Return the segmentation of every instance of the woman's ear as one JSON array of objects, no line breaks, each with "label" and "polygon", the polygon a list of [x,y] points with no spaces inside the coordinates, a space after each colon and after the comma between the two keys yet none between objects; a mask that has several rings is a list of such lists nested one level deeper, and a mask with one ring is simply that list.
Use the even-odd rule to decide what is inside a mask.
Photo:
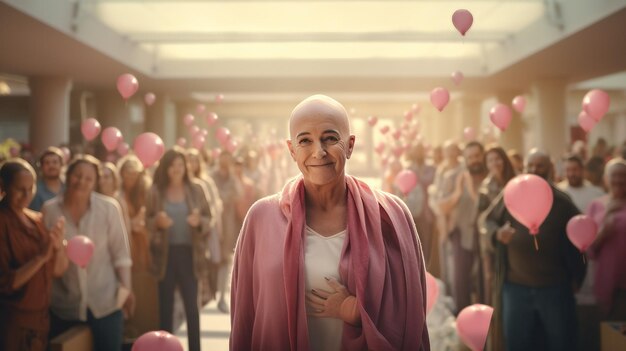
[{"label": "woman's ear", "polygon": [[354,135],[350,135],[348,142],[348,146],[346,152],[346,158],[349,160],[354,149],[355,141],[355,137]]}]

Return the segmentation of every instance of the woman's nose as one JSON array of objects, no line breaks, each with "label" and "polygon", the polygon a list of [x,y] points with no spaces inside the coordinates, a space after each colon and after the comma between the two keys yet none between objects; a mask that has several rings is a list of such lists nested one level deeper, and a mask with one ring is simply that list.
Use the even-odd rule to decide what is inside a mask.
[{"label": "woman's nose", "polygon": [[322,143],[316,143],[315,146],[315,151],[314,156],[317,158],[321,158],[325,157],[326,153],[326,152],[325,148]]}]

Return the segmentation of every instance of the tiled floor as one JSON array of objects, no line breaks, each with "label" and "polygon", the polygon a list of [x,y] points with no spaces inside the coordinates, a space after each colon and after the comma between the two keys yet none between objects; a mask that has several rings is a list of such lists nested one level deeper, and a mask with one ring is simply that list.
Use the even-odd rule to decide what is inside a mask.
[{"label": "tiled floor", "polygon": [[[228,350],[228,343],[230,331],[230,315],[221,313],[217,308],[217,302],[214,300],[204,307],[200,314],[200,326],[201,330],[200,334],[201,338],[201,347],[202,351],[224,351]],[[188,351],[186,323],[184,323],[175,334],[179,339],[183,345],[185,351]]]}]

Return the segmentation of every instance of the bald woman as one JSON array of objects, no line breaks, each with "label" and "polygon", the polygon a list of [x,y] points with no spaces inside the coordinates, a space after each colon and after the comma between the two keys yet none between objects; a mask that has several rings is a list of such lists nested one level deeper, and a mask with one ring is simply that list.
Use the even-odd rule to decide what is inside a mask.
[{"label": "bald woman", "polygon": [[351,134],[346,110],[340,103],[326,96],[316,95],[306,99],[295,107],[289,121],[290,138],[286,143],[292,158],[302,174],[287,183],[281,193],[259,200],[248,212],[237,244],[232,278],[230,350],[430,350],[425,318],[426,302],[425,273],[421,247],[410,212],[398,197],[369,188],[364,182],[345,174],[345,166],[354,149],[355,136]]}]

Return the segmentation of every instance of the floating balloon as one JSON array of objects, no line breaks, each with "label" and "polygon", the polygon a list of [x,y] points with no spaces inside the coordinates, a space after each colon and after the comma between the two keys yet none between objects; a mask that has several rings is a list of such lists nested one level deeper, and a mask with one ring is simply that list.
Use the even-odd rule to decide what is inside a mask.
[{"label": "floating balloon", "polygon": [[117,149],[117,153],[122,157],[127,155],[130,147],[129,148],[129,144],[124,142],[122,142],[118,145]]},{"label": "floating balloon", "polygon": [[186,114],[183,119],[185,126],[189,127],[194,123],[195,117],[191,114]]},{"label": "floating balloon", "polygon": [[214,125],[217,121],[218,120],[218,116],[217,114],[213,112],[209,112],[206,118],[207,125],[210,126]]},{"label": "floating balloon", "polygon": [[474,128],[470,127],[466,127],[463,132],[466,141],[472,141],[476,139],[476,132]]},{"label": "floating balloon", "polygon": [[504,189],[504,202],[506,207],[509,212],[515,219],[528,228],[531,235],[535,235],[539,233],[539,228],[549,213],[553,203],[553,194],[550,186],[547,181],[537,175],[529,174],[524,174],[515,177],[507,183]]},{"label": "floating balloon", "polygon": [[403,146],[402,145],[398,145],[392,149],[392,152],[395,157],[399,159],[401,157],[405,150]]},{"label": "floating balloon", "polygon": [[220,94],[216,95],[215,99],[216,103],[220,104],[224,100],[224,96],[223,94]]},{"label": "floating balloon", "polygon": [[511,121],[512,117],[512,113],[509,106],[499,103],[490,109],[490,119],[501,131],[505,131],[508,127]]},{"label": "floating balloon", "polygon": [[184,351],[183,347],[180,341],[173,335],[165,331],[151,331],[140,336],[133,344],[131,351]]},{"label": "floating balloon", "polygon": [[385,148],[385,144],[384,142],[380,142],[375,148],[375,152],[379,154],[382,154],[384,152]]},{"label": "floating balloon", "polygon": [[119,76],[117,80],[117,89],[121,96],[126,100],[136,93],[138,89],[139,85],[136,77],[131,74],[126,73]]},{"label": "floating balloon", "polygon": [[599,89],[593,89],[586,94],[583,99],[582,106],[584,111],[590,116],[594,119],[599,122],[606,113],[608,112],[610,104],[610,98],[608,94],[604,91]]},{"label": "floating balloon", "polygon": [[146,105],[150,106],[155,102],[156,98],[155,94],[150,92],[148,93],[146,93],[144,97],[144,101],[146,104]]},{"label": "floating balloon", "polygon": [[449,101],[449,94],[448,90],[442,87],[437,87],[431,91],[430,98],[431,102],[435,108],[436,107],[440,112],[445,108]]},{"label": "floating balloon", "polygon": [[201,134],[203,133],[198,133],[193,136],[192,143],[193,147],[199,150],[201,150],[204,146],[205,141],[205,137]]},{"label": "floating balloon", "polygon": [[464,36],[468,30],[469,30],[473,23],[473,18],[472,13],[465,9],[459,9],[454,12],[452,16],[452,22],[455,28]]},{"label": "floating balloon", "polygon": [[598,229],[594,220],[589,216],[581,214],[573,217],[569,220],[566,229],[568,238],[583,254],[587,249],[596,237]]},{"label": "floating balloon", "polygon": [[464,77],[463,73],[460,71],[453,71],[455,72],[451,73],[451,78],[455,85],[457,86],[463,81]]},{"label": "floating balloon", "polygon": [[216,137],[221,144],[226,144],[226,143],[230,138],[230,132],[227,128],[223,127],[221,127],[217,129],[216,133]]},{"label": "floating balloon", "polygon": [[101,130],[101,126],[100,124],[96,119],[92,118],[88,118],[81,123],[81,132],[86,141],[90,141],[96,138],[98,134],[99,134]]},{"label": "floating balloon", "polygon": [[114,151],[118,147],[119,143],[123,140],[122,134],[117,127],[108,127],[103,130],[101,137],[101,140],[106,149],[110,152]]},{"label": "floating balloon", "polygon": [[145,167],[149,167],[156,163],[162,157],[165,152],[165,148],[163,142],[160,137],[156,134],[151,132],[143,133],[136,137],[133,147],[135,153]]},{"label": "floating balloon", "polygon": [[371,117],[368,117],[367,121],[369,125],[373,127],[374,126],[375,126],[378,121],[377,117],[373,116],[369,116]]},{"label": "floating balloon", "polygon": [[406,196],[414,189],[418,182],[417,175],[413,171],[409,170],[402,170],[397,174],[395,178],[394,183],[402,193]]},{"label": "floating balloon", "polygon": [[389,126],[384,126],[379,129],[379,130],[383,135],[387,133],[390,129]]},{"label": "floating balloon", "polygon": [[187,141],[184,137],[180,137],[179,139],[178,137],[176,144],[179,146],[184,148],[186,146],[187,142]]},{"label": "floating balloon", "polygon": [[199,133],[200,132],[200,128],[197,126],[194,125],[189,128],[189,132],[192,137]]},{"label": "floating balloon", "polygon": [[392,136],[395,140],[399,140],[402,135],[402,131],[400,129],[396,129],[392,134]]},{"label": "floating balloon", "polygon": [[200,134],[205,137],[208,136],[208,130],[204,129],[202,129],[199,131],[199,135]]},{"label": "floating balloon", "polygon": [[586,132],[590,132],[597,123],[597,121],[588,115],[585,111],[581,111],[578,116],[578,122],[582,129]]},{"label": "floating balloon", "polygon": [[427,308],[426,312],[428,315],[436,303],[439,295],[439,286],[437,282],[437,279],[428,272],[426,272],[427,299]]},{"label": "floating balloon", "polygon": [[236,151],[239,144],[236,140],[232,139],[229,139],[226,143],[226,150],[232,154]]},{"label": "floating balloon", "polygon": [[95,248],[94,244],[91,239],[85,236],[81,235],[77,235],[68,240],[67,245],[66,252],[68,259],[80,267],[85,268],[89,263],[92,257]]},{"label": "floating balloon", "polygon": [[524,110],[526,105],[526,98],[523,96],[522,95],[518,95],[517,97],[516,95],[512,101],[512,105],[515,110],[520,113],[523,113]]},{"label": "floating balloon", "polygon": [[198,114],[202,114],[205,111],[206,107],[204,104],[198,104],[196,107],[196,111]]},{"label": "floating balloon", "polygon": [[419,113],[421,108],[420,109],[420,105],[416,103],[412,105],[411,109],[414,114],[418,114]]},{"label": "floating balloon", "polygon": [[411,121],[413,118],[413,113],[410,109],[409,111],[405,111],[404,117],[406,121]]},{"label": "floating balloon", "polygon": [[493,308],[489,306],[480,304],[474,304],[463,309],[459,314],[456,321],[456,328],[459,336],[465,344],[467,346],[473,351],[482,351],[484,347],[493,313]]}]

